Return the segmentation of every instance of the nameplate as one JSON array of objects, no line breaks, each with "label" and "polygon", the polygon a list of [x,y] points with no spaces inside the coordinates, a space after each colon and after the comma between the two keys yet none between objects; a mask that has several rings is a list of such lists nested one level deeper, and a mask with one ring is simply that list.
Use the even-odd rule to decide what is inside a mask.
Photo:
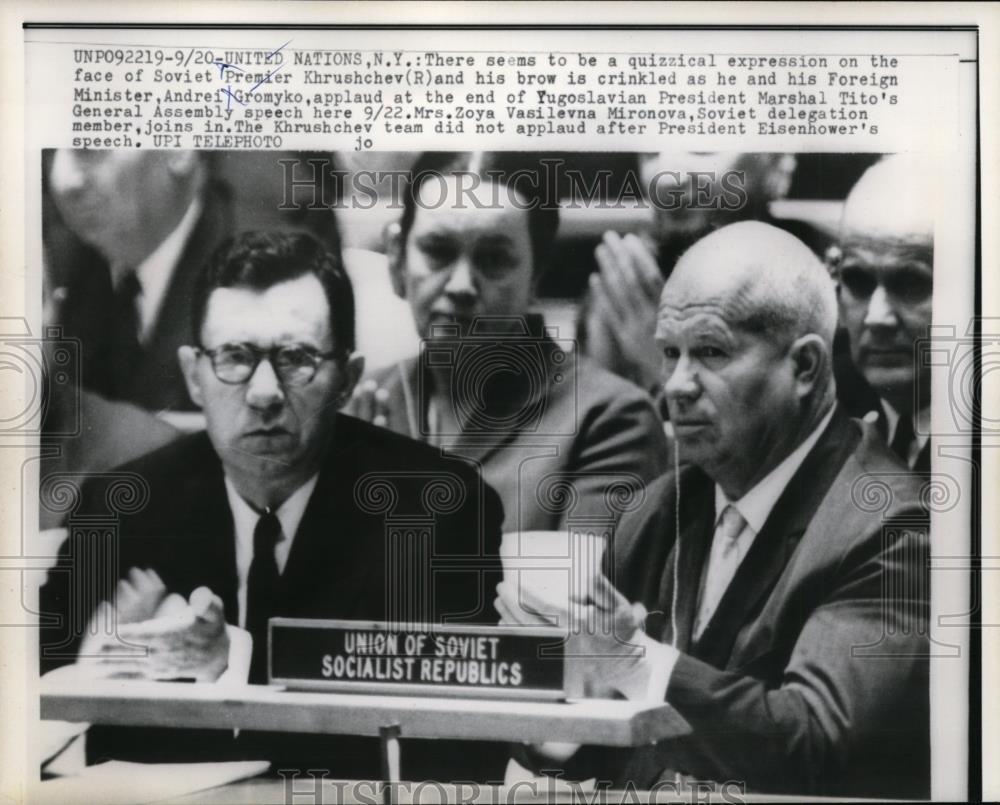
[{"label": "nameplate", "polygon": [[363,693],[385,693],[523,699],[564,699],[564,632],[546,627],[472,626],[427,626],[363,621],[272,618],[269,623],[269,681],[292,690],[322,690]]}]

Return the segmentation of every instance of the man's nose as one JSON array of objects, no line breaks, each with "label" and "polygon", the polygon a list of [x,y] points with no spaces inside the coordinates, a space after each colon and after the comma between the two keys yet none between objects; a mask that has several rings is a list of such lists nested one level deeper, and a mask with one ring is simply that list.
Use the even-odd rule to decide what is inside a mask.
[{"label": "man's nose", "polygon": [[54,193],[61,194],[76,191],[83,187],[85,183],[84,173],[78,160],[72,151],[61,149],[56,151],[50,171],[50,185]]},{"label": "man's nose", "polygon": [[450,273],[443,291],[450,296],[457,297],[473,298],[478,294],[474,281],[471,267],[467,259],[458,259]]},{"label": "man's nose", "polygon": [[683,399],[689,400],[699,396],[700,390],[696,369],[688,358],[682,356],[677,362],[673,370],[666,379],[664,386],[664,391],[667,397],[674,400]]},{"label": "man's nose", "polygon": [[265,410],[282,404],[284,400],[284,391],[270,361],[265,358],[260,361],[253,374],[247,382],[246,395],[246,401],[249,406],[258,410]]},{"label": "man's nose", "polygon": [[883,327],[895,327],[899,324],[894,307],[884,287],[880,284],[875,289],[868,303],[865,320],[865,326],[874,328]]}]

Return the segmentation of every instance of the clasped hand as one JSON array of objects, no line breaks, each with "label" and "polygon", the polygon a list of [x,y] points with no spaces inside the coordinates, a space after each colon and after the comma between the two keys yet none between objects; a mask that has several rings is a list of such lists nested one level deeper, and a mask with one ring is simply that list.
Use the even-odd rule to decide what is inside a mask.
[{"label": "clasped hand", "polygon": [[505,581],[498,585],[495,606],[501,617],[501,624],[531,626],[541,625],[558,626],[566,631],[566,691],[572,696],[607,697],[615,692],[628,696],[645,687],[645,670],[642,662],[646,652],[646,639],[642,631],[647,612],[641,603],[632,604],[617,590],[603,574],[598,572],[585,592],[569,595],[565,601],[542,597],[527,583],[521,584]]}]

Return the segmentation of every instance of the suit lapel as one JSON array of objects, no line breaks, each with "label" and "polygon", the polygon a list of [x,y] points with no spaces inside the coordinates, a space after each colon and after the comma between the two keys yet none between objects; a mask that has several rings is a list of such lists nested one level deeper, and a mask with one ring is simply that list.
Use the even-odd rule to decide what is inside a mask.
[{"label": "suit lapel", "polygon": [[339,417],[334,446],[330,451],[296,533],[281,581],[280,610],[289,615],[309,610],[315,618],[315,607],[306,605],[315,601],[318,593],[328,616],[346,618],[357,617],[366,592],[374,589],[371,574],[383,566],[384,540],[372,539],[370,522],[363,522],[353,499],[355,481],[363,471],[364,459],[354,434],[342,434],[344,418]]},{"label": "suit lapel", "polygon": [[[504,427],[491,427],[483,431],[467,430],[450,442],[445,440],[442,445],[451,452],[473,460],[482,466],[492,454],[516,442],[535,426],[531,423],[517,424],[524,412],[535,411],[543,423],[546,412],[545,400],[553,385],[553,377],[557,372],[566,375],[576,371],[573,356],[564,356],[557,361],[553,356],[562,349],[545,335],[544,322],[539,314],[529,314],[523,320],[532,340],[522,339],[508,347],[499,342],[498,349],[506,353],[504,357],[512,360],[514,367],[521,371],[509,380],[497,382],[486,390],[484,398],[486,421],[510,421],[511,425]],[[543,425],[536,432],[545,433],[547,428]],[[504,377],[498,372],[494,378]]]},{"label": "suit lapel", "polygon": [[184,477],[182,488],[177,490],[176,500],[192,501],[188,512],[184,519],[191,534],[197,534],[197,556],[192,556],[185,552],[178,558],[192,575],[192,589],[205,583],[223,600],[227,622],[238,623],[237,577],[234,526],[224,483],[221,465],[206,436],[203,455],[191,463],[204,468],[204,472],[194,472]]},{"label": "suit lapel", "polygon": [[[662,612],[667,613],[662,633],[663,642],[671,642],[681,651],[687,651],[690,644],[703,566],[708,554],[713,532],[714,510],[714,485],[709,478],[698,470],[692,469],[681,473],[680,500],[675,499],[670,509],[672,518],[676,516],[679,504],[680,535],[675,541],[662,573],[658,598]],[[677,637],[672,634],[674,595],[675,562],[677,582],[676,609]],[[666,527],[674,528],[673,519]]]},{"label": "suit lapel", "polygon": [[845,460],[855,449],[859,435],[842,411],[838,410],[823,435],[808,455],[779,498],[727,589],[707,626],[693,647],[693,655],[718,667],[725,667],[737,636],[745,624],[754,617],[760,602],[772,590]]},{"label": "suit lapel", "polygon": [[[418,440],[428,441],[426,422],[426,407],[421,404],[427,399],[429,378],[426,373],[422,374],[422,358],[413,358],[401,363],[390,373],[384,386],[389,396],[388,407],[393,414],[389,425],[392,430]],[[466,459],[481,467],[488,456],[515,440],[519,434],[516,429],[508,428],[500,431],[481,434],[463,432],[456,436],[449,435],[442,438],[440,446],[448,452]]]}]

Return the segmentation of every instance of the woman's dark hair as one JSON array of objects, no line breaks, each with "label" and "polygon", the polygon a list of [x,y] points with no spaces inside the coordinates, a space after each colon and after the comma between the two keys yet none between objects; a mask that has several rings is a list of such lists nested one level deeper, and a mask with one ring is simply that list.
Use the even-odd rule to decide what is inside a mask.
[{"label": "woman's dark hair", "polygon": [[412,168],[403,192],[403,211],[400,221],[400,234],[403,251],[417,212],[421,187],[424,182],[436,176],[469,174],[481,180],[495,183],[516,191],[518,202],[528,215],[528,229],[535,272],[547,261],[559,224],[558,204],[555,183],[550,181],[548,170],[554,163],[548,165],[535,154],[520,152],[424,152],[418,158]]},{"label": "woman's dark hair", "polygon": [[340,256],[324,247],[311,235],[301,232],[245,232],[221,242],[199,275],[194,291],[192,319],[195,343],[200,345],[200,335],[211,293],[218,288],[247,288],[263,292],[274,285],[309,274],[317,277],[326,295],[330,316],[330,326],[335,348],[350,353],[355,349],[355,303],[351,282],[343,267]]}]

